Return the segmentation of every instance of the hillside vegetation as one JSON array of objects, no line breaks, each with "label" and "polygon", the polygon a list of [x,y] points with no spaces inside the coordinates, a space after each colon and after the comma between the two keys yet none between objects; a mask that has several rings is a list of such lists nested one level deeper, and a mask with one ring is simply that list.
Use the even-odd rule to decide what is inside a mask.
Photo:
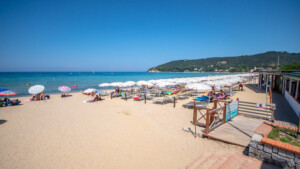
[{"label": "hillside vegetation", "polygon": [[230,57],[215,57],[202,59],[190,60],[178,60],[169,62],[149,69],[148,71],[151,72],[159,71],[160,72],[174,72],[195,71],[199,71],[210,72],[214,71],[221,72],[236,72],[249,71],[255,67],[259,69],[266,69],[270,70],[273,69],[277,69],[278,58],[279,56],[279,63],[280,67],[298,62],[300,62],[300,53],[276,52],[272,51],[270,52],[262,53],[253,55],[249,55]]}]

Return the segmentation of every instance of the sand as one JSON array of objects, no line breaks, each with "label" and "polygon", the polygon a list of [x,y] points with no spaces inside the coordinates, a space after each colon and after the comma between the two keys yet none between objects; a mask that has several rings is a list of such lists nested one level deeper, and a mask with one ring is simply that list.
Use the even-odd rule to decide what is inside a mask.
[{"label": "sand", "polygon": [[[183,131],[183,127],[192,127],[191,123],[193,110],[181,107],[183,103],[187,103],[190,100],[181,100],[177,104],[175,109],[171,103],[165,105],[153,104],[151,100],[146,103],[130,100],[126,101],[119,98],[111,99],[107,96],[104,101],[100,101],[95,103],[83,103],[82,100],[87,100],[92,98],[78,93],[72,93],[72,97],[64,98],[60,98],[60,95],[52,95],[50,100],[35,102],[24,102],[20,106],[0,107],[0,120],[3,122],[0,125],[0,169],[66,169],[70,168],[87,169],[101,168],[112,169],[154,169],[167,169],[184,168],[198,157],[202,155],[213,153],[242,153],[245,148],[235,146],[205,138],[195,137],[190,133]],[[265,100],[265,94],[258,94],[246,88],[246,92],[238,92],[233,98],[239,97],[243,100],[254,101]],[[27,98],[21,98],[22,101]]]}]

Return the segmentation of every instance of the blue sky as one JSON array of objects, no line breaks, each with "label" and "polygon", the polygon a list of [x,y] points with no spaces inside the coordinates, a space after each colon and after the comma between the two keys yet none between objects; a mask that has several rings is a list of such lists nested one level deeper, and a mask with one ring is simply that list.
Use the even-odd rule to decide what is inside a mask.
[{"label": "blue sky", "polygon": [[147,0],[125,1],[109,0],[105,1],[47,0],[40,0],[34,1],[28,0],[18,1],[12,0],[6,1],[2,0],[0,4],[0,52],[1,64],[0,71],[140,71],[144,71],[151,67],[173,60],[186,59],[195,59],[211,57],[247,55],[271,51],[277,51],[300,52],[300,0],[218,0],[197,0],[193,1],[185,0],[180,1],[176,0],[159,0],[155,1]]}]

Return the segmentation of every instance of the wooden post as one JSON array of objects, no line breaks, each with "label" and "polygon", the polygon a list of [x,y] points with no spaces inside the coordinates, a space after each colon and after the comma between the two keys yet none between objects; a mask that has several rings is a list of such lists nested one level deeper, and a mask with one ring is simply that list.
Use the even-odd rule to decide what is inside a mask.
[{"label": "wooden post", "polygon": [[216,109],[217,108],[217,104],[218,100],[217,101],[215,98],[214,103],[213,109]]},{"label": "wooden post", "polygon": [[125,99],[127,102],[127,95],[125,91]]},{"label": "wooden post", "polygon": [[269,103],[272,104],[272,90],[273,89],[269,88]]},{"label": "wooden post", "polygon": [[113,93],[111,91],[111,99],[114,98],[112,97]]},{"label": "wooden post", "polygon": [[174,106],[173,106],[175,109],[176,100],[174,96]]},{"label": "wooden post", "polygon": [[209,111],[207,108],[206,113],[206,132],[205,132],[207,136],[208,132],[210,123],[209,122],[209,118],[210,120],[209,115]]},{"label": "wooden post", "polygon": [[145,103],[146,105],[146,93],[144,93],[144,97]]},{"label": "wooden post", "polygon": [[195,101],[194,100],[193,114],[193,123],[196,124],[197,118],[197,109]]},{"label": "wooden post", "polygon": [[195,139],[196,137],[196,128],[197,114],[197,109],[195,101],[194,100],[194,104],[193,111],[194,109],[193,114],[193,119],[195,130]]},{"label": "wooden post", "polygon": [[223,111],[223,121],[225,124],[226,120],[226,113],[227,107],[227,103],[225,101]]}]

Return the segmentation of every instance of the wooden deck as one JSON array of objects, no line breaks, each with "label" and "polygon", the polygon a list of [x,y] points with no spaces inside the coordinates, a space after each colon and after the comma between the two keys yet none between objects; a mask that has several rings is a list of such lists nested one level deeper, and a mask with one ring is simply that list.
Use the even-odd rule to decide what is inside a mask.
[{"label": "wooden deck", "polygon": [[254,132],[263,122],[263,120],[245,117],[243,116],[238,116],[217,128],[212,131],[208,133],[208,137],[226,142],[231,143],[242,146],[247,147]]}]

